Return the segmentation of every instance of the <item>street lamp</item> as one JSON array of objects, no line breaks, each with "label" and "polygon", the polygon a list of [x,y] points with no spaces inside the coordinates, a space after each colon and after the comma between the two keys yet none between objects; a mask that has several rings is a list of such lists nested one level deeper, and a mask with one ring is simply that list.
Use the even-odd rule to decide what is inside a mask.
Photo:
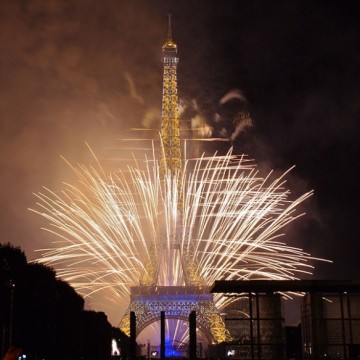
[{"label": "street lamp", "polygon": [[10,307],[9,326],[9,346],[12,345],[12,340],[13,322],[13,309],[15,285],[15,283],[10,279],[9,283],[10,289]]}]

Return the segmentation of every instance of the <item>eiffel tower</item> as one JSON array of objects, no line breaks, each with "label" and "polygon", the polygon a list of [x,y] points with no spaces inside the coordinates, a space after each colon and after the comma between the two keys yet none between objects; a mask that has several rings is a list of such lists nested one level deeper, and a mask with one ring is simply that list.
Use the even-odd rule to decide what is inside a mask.
[{"label": "eiffel tower", "polygon": [[[177,202],[177,213],[173,216],[176,224],[172,230],[164,232],[158,248],[152,250],[151,261],[147,266],[147,276],[140,279],[140,286],[130,287],[130,304],[120,324],[120,329],[130,336],[130,312],[134,311],[136,315],[136,333],[138,334],[152,323],[160,320],[160,314],[163,310],[167,319],[176,319],[188,321],[190,312],[195,311],[197,315],[197,327],[206,337],[210,343],[219,343],[230,339],[230,335],[213,301],[213,296],[197,271],[198,267],[193,262],[192,249],[182,252],[179,240],[181,233],[186,230],[181,227],[182,209],[181,182],[182,166],[177,86],[177,66],[179,59],[177,55],[177,46],[172,38],[171,15],[169,15],[168,33],[167,40],[162,48],[163,81],[161,136],[162,153],[160,161],[160,170],[165,191],[170,192],[171,199]],[[168,186],[175,181],[177,186]]]}]

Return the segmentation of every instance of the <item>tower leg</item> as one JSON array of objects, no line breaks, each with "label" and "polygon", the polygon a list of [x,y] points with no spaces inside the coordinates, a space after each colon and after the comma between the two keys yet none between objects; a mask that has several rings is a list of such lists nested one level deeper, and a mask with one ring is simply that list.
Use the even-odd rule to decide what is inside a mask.
[{"label": "tower leg", "polygon": [[130,314],[130,352],[130,358],[131,360],[135,360],[136,358],[136,316],[134,311],[131,311]]},{"label": "tower leg", "polygon": [[197,344],[196,335],[196,313],[197,312],[193,311],[189,314],[189,359],[191,360],[195,360],[196,358],[196,342]]},{"label": "tower leg", "polygon": [[161,360],[165,360],[165,312],[163,311],[161,311],[160,316],[161,333],[160,346],[160,358]]}]

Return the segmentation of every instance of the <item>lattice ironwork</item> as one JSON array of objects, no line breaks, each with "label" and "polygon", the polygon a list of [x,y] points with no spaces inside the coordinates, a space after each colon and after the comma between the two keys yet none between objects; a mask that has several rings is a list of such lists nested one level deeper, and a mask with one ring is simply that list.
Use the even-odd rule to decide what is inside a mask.
[{"label": "lattice ironwork", "polygon": [[[151,249],[150,260],[145,266],[147,270],[140,280],[140,286],[131,288],[131,297],[130,304],[120,324],[120,329],[130,336],[130,312],[134,311],[137,318],[136,330],[138,334],[150,324],[159,320],[161,311],[165,311],[166,317],[188,321],[188,317],[191,311],[196,311],[197,326],[208,339],[210,343],[219,343],[225,341],[229,341],[231,337],[213,301],[213,297],[208,288],[204,286],[205,282],[199,272],[199,267],[193,250],[190,246],[184,251],[180,246],[180,238],[182,233],[187,230],[179,225],[174,234],[167,234],[171,237],[162,244]],[[178,195],[172,198],[176,199],[179,213],[177,220],[181,224],[182,204],[182,193],[181,184],[182,164],[180,142],[180,132],[177,87],[177,46],[172,39],[171,28],[171,17],[169,16],[168,38],[162,48],[163,54],[163,87],[161,132],[162,150],[160,169],[166,191],[172,193],[176,190]],[[181,266],[181,272],[171,279],[164,279],[163,273],[171,275],[165,271],[175,259]],[[177,189],[172,189],[175,178]],[[164,256],[168,256],[166,261],[162,263]],[[172,285],[165,286],[165,282]],[[166,183],[170,178],[171,182]]]},{"label": "lattice ironwork", "polygon": [[177,85],[177,66],[179,59],[177,56],[177,44],[172,40],[171,27],[171,17],[169,16],[168,38],[162,48],[163,55],[162,59],[163,63],[163,85],[162,108],[161,136],[163,151],[161,159],[161,171],[163,175],[169,172],[173,175],[181,173],[182,169],[180,139],[180,130],[178,104]]},{"label": "lattice ironwork", "polygon": [[120,329],[129,336],[130,332],[130,311],[134,311],[137,318],[136,329],[138,334],[153,322],[160,320],[160,312],[165,311],[166,318],[170,318],[181,319],[187,321],[191,311],[196,311],[197,315],[197,326],[208,339],[210,343],[219,343],[223,341],[229,341],[231,338],[220,315],[213,302],[213,295],[209,293],[209,289],[205,287],[192,286],[186,287],[179,286],[169,287],[150,286],[146,287],[131,287],[131,302],[120,325]]}]

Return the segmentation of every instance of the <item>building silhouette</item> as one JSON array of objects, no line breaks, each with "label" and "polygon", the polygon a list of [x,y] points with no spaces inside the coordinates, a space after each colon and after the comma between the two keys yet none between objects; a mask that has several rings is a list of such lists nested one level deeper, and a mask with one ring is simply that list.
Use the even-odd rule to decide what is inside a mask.
[{"label": "building silhouette", "polygon": [[[223,345],[218,353],[219,357],[225,357],[230,355],[233,359],[271,359],[275,360],[288,359],[338,359],[351,360],[360,358],[360,281],[324,280],[292,280],[278,281],[274,280],[264,281],[248,280],[250,281],[216,281],[211,289],[213,293],[228,293],[232,296],[238,296],[239,300],[225,314],[225,322],[234,340]],[[280,308],[280,293],[303,293],[301,305],[301,320],[300,329],[286,329],[284,323],[284,316]],[[301,352],[298,344],[301,333]],[[290,336],[290,330],[296,336]]]}]

